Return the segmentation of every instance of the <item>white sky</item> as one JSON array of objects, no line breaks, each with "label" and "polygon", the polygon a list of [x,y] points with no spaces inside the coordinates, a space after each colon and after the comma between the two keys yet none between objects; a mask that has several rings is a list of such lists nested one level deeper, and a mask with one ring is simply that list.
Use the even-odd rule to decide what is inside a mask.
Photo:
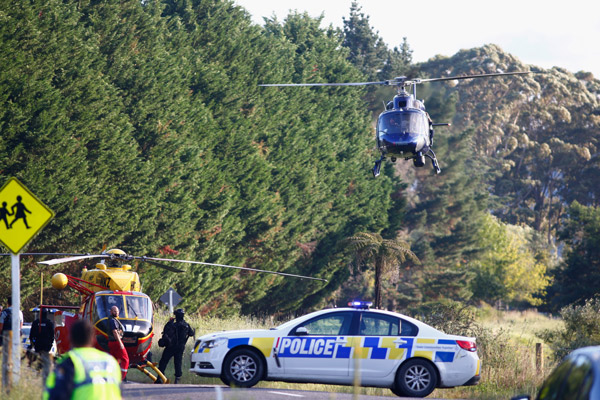
[{"label": "white sky", "polygon": [[[424,61],[438,54],[451,56],[461,49],[467,49],[493,43],[520,59],[523,63],[548,68],[558,66],[573,72],[582,70],[591,72],[600,80],[600,1],[596,0],[503,0],[499,1],[481,0],[423,0],[419,1],[385,0],[358,0],[363,13],[368,16],[370,24],[391,48],[400,44],[405,35],[413,52],[413,60],[417,62]],[[251,14],[255,23],[263,25],[263,17],[276,16],[281,22],[291,10],[306,11],[312,18],[324,14],[323,26],[343,27],[342,17],[348,18],[352,0],[233,0]]]}]

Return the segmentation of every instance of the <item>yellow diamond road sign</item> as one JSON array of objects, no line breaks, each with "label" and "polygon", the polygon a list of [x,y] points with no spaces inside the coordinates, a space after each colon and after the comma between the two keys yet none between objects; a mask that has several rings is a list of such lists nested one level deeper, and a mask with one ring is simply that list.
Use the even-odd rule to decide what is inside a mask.
[{"label": "yellow diamond road sign", "polygon": [[10,178],[6,184],[0,190],[0,241],[14,254],[18,254],[21,250],[53,217],[54,213],[20,182],[15,178]]}]

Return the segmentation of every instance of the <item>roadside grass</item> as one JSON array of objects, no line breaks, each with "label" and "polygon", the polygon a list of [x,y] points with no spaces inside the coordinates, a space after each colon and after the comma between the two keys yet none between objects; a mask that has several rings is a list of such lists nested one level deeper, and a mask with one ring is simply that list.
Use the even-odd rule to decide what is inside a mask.
[{"label": "roadside grass", "polygon": [[[528,394],[534,398],[538,388],[555,365],[550,347],[541,340],[536,334],[546,329],[556,330],[563,326],[562,320],[552,316],[542,314],[534,310],[518,311],[499,311],[489,307],[482,307],[479,311],[477,321],[481,328],[481,335],[477,335],[479,354],[482,363],[481,380],[478,386],[437,390],[431,395],[440,397],[491,400],[509,399],[515,395]],[[543,361],[542,369],[539,373],[536,368],[536,343],[542,343]]]},{"label": "roadside grass", "polygon": [[[562,326],[561,320],[540,314],[534,311],[518,311],[500,312],[486,309],[478,318],[478,322],[482,327],[482,334],[478,336],[479,354],[482,361],[481,380],[478,386],[444,389],[437,389],[429,396],[436,398],[494,400],[506,400],[518,394],[534,395],[537,389],[550,370],[554,367],[549,348],[544,345],[545,362],[542,373],[537,373],[535,366],[535,343],[542,342],[534,334],[544,329],[557,329]],[[274,319],[237,316],[225,318],[187,315],[186,319],[196,331],[196,336],[224,330],[253,329],[268,329],[279,324]],[[361,388],[316,384],[297,384],[281,382],[260,382],[258,387],[277,389],[308,390],[333,392],[331,398],[335,400],[335,393],[352,393],[364,395],[397,397],[388,389],[376,388]],[[20,381],[8,394],[0,394],[0,398],[10,400],[22,399],[26,400],[41,399],[43,386],[39,372],[29,368],[22,361],[22,373]],[[190,364],[190,355],[194,342],[190,337],[184,354],[182,383],[191,384],[223,385],[220,379],[199,377],[189,372]],[[152,347],[153,361],[158,362],[163,351],[156,343],[169,316],[167,312],[160,310],[155,314],[154,328],[155,336]],[[131,369],[128,374],[128,379],[135,382],[150,383],[149,379],[139,371]],[[174,367],[172,359],[167,366],[166,376],[172,381],[174,376]]]},{"label": "roadside grass", "polygon": [[[44,382],[42,382],[41,372],[29,367],[26,360],[22,359],[21,362],[21,375],[18,383],[11,388],[10,392],[7,393],[0,389],[0,399],[7,400],[41,400],[44,387]],[[0,375],[2,374],[2,370],[0,367]]]},{"label": "roadside grass", "polygon": [[[542,341],[535,334],[544,329],[559,329],[562,325],[562,320],[538,313],[534,310],[522,311],[497,311],[490,307],[482,310],[476,321],[481,325],[481,338],[478,334],[479,354],[482,361],[481,373],[482,377],[478,386],[444,389],[436,389],[429,397],[442,397],[454,399],[470,399],[493,400],[508,399],[518,394],[534,395],[545,377],[554,366],[550,348],[543,344],[544,364],[542,373],[536,372],[535,359],[535,344]],[[267,329],[276,326],[280,322],[270,318],[233,317],[229,318],[186,316],[186,320],[195,328],[197,336],[222,330]],[[375,388],[356,388],[349,386],[338,386],[318,384],[297,384],[281,382],[260,382],[258,386],[266,388],[326,391],[337,393],[354,393],[367,395],[396,397],[389,389]],[[190,362],[190,354],[193,344],[191,338],[187,345],[183,361],[183,383],[198,384],[222,384],[221,379],[197,377],[189,372]],[[169,316],[163,311],[155,314],[155,334],[159,336]],[[172,380],[174,375],[173,360],[166,369],[166,376]],[[153,344],[154,361],[158,361],[163,351]],[[132,380],[139,380],[131,374],[138,373],[142,382],[145,377],[135,370],[129,373]]]}]

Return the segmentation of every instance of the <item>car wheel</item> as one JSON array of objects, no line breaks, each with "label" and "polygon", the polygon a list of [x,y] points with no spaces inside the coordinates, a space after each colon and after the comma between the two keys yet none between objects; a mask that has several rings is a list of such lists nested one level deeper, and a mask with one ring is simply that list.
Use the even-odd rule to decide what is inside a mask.
[{"label": "car wheel", "polygon": [[392,390],[396,395],[411,397],[426,397],[436,388],[438,379],[436,370],[429,361],[421,359],[408,360],[398,371]]},{"label": "car wheel", "polygon": [[264,364],[260,356],[253,350],[246,348],[232,351],[226,358],[223,365],[222,380],[226,385],[245,388],[252,387],[258,383],[262,377],[264,372]]}]

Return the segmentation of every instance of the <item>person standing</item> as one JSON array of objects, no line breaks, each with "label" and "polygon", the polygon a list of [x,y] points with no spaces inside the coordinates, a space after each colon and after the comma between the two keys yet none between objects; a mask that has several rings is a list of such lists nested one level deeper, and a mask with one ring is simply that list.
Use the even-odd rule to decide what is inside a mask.
[{"label": "person standing", "polygon": [[70,332],[70,338],[73,349],[63,355],[57,362],[55,369],[51,372],[46,381],[45,390],[43,394],[43,400],[59,400],[70,399],[77,400],[81,399],[108,400],[121,399],[121,379],[120,368],[116,360],[110,355],[93,347],[94,328],[88,320],[79,320],[72,325]]},{"label": "person standing", "polygon": [[43,380],[45,381],[52,367],[52,359],[50,353],[49,353],[52,348],[54,341],[54,323],[47,318],[47,308],[40,308],[40,318],[35,319],[32,324],[29,337],[31,345],[42,361],[42,372]]},{"label": "person standing", "polygon": [[159,341],[159,345],[162,343],[165,348],[159,363],[159,370],[164,374],[167,366],[171,358],[174,357],[175,379],[174,383],[179,383],[182,373],[182,360],[186,342],[189,337],[195,335],[195,331],[191,327],[184,319],[184,309],[178,309],[174,311],[175,321],[171,318],[164,327],[161,340]]},{"label": "person standing", "polygon": [[111,315],[108,320],[109,324],[108,337],[109,352],[119,363],[122,375],[122,379],[125,383],[127,381],[126,377],[129,365],[129,357],[122,340],[124,331],[124,327],[119,320],[119,309],[117,306],[113,306],[110,311]]},{"label": "person standing", "polygon": [[[2,384],[4,388],[8,388],[11,382],[9,382],[9,370],[12,369],[12,361],[9,357],[9,347],[11,347],[10,336],[12,329],[12,298],[8,297],[8,307],[0,313],[0,331],[2,335],[2,340],[3,344],[2,349]],[[19,309],[19,332],[15,335],[13,335],[13,339],[20,342],[20,332],[23,326],[23,314]]]}]

